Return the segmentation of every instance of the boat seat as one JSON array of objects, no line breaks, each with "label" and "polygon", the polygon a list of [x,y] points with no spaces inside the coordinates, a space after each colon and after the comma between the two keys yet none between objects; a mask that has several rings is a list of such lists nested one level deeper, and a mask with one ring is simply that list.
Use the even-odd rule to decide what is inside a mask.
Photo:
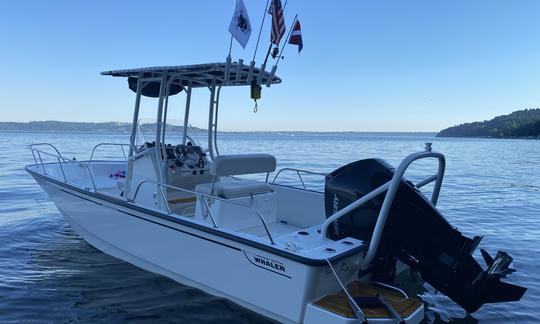
[{"label": "boat seat", "polygon": [[246,180],[235,180],[219,181],[220,177],[225,176],[240,175],[260,173],[269,173],[274,171],[276,167],[276,161],[275,157],[269,154],[237,154],[235,155],[220,155],[213,160],[210,169],[210,173],[213,177],[213,181],[209,183],[200,184],[196,186],[196,191],[202,193],[219,196],[226,199],[265,193],[272,192],[272,188],[268,183]]},{"label": "boat seat", "polygon": [[210,169],[210,174],[215,177],[236,175],[240,175],[262,173],[269,173],[275,171],[276,165],[276,161],[275,157],[269,154],[236,154],[234,155],[219,155],[213,160]]},{"label": "boat seat", "polygon": [[238,197],[258,194],[272,192],[272,188],[268,183],[262,182],[253,181],[245,180],[232,180],[234,181],[217,182],[213,184],[213,191],[212,188],[212,183],[208,183],[197,185],[196,191],[202,193],[215,195],[220,197],[229,199]]}]

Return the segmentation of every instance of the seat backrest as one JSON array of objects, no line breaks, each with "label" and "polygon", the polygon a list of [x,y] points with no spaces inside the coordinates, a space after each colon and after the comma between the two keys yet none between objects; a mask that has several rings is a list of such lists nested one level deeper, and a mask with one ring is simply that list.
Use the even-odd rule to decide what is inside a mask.
[{"label": "seat backrest", "polygon": [[216,177],[223,176],[262,173],[269,173],[275,171],[276,165],[276,161],[275,157],[269,154],[238,154],[234,155],[218,155],[212,162],[210,170],[210,174]]}]

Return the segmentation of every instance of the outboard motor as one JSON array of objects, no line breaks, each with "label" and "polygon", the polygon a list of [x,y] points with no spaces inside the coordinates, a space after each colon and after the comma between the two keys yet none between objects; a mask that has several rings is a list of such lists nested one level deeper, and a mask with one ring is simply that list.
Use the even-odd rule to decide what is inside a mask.
[{"label": "outboard motor", "polygon": [[[516,301],[520,299],[525,292],[526,288],[503,282],[499,280],[515,270],[508,268],[513,259],[506,253],[499,251],[494,259],[485,250],[481,251],[489,269],[484,270],[472,256],[481,239],[478,235],[472,239],[465,236],[451,225],[427,198],[409,181],[402,179],[388,216],[375,259],[387,264],[389,260],[398,259],[420,273],[421,277],[435,288],[445,294],[471,314],[485,303]],[[395,169],[385,161],[380,159],[367,159],[354,162],[338,169],[326,176],[325,191],[325,207],[327,217],[392,179]],[[335,240],[347,237],[353,237],[369,243],[386,193],[382,193],[334,222],[328,230],[329,237]],[[373,275],[377,276],[377,266]]]}]

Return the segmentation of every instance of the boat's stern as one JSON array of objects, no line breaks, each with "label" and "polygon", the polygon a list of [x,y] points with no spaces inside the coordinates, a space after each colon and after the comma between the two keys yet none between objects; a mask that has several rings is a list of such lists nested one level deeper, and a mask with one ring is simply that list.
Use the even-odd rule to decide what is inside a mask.
[{"label": "boat's stern", "polygon": [[415,298],[410,298],[401,290],[385,285],[373,283],[364,283],[357,281],[353,281],[347,287],[348,292],[360,310],[360,315],[352,308],[347,295],[342,291],[337,294],[329,294],[307,305],[304,320],[305,323],[322,324],[335,324],[356,323],[364,321],[363,316],[368,323],[418,323],[424,318],[424,308],[422,302]]}]

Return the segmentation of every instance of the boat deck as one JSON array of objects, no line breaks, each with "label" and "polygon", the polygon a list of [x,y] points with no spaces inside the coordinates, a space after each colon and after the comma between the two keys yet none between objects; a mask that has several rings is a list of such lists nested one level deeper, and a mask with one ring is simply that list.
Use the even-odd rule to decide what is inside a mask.
[{"label": "boat deck", "polygon": [[[386,301],[391,304],[398,313],[404,318],[409,316],[421,306],[421,302],[414,298],[408,298],[397,292],[388,288],[381,286],[354,281],[347,286],[348,291],[352,297],[373,297],[379,295],[383,296]],[[339,294],[327,295],[313,303],[316,306],[348,318],[356,318],[355,314],[348,302],[345,294],[342,290]],[[372,308],[360,307],[367,318],[389,318],[391,316],[385,308]]]},{"label": "boat deck", "polygon": [[[291,225],[283,223],[282,224],[280,221],[268,223],[268,227],[272,234],[279,236],[296,232],[300,230],[301,228]],[[239,230],[242,232],[252,234],[261,237],[265,237],[266,233],[263,225],[258,225],[251,227],[246,228]]]}]

